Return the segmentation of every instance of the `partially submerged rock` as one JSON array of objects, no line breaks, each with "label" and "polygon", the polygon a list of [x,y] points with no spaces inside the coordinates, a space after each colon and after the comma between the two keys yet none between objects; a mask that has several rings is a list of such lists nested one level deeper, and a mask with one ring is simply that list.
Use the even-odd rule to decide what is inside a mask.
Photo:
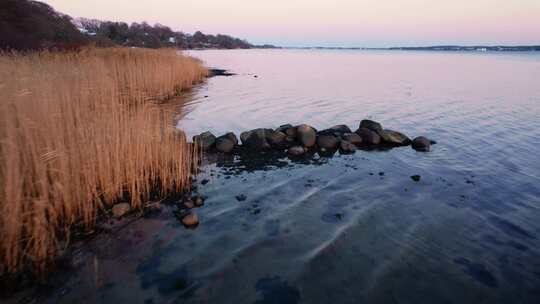
[{"label": "partially submerged rock", "polygon": [[306,149],[304,147],[300,146],[293,146],[287,150],[287,153],[292,156],[298,156],[303,155],[306,151]]},{"label": "partially submerged rock", "polygon": [[182,217],[181,221],[184,226],[189,228],[194,227],[196,227],[199,223],[199,219],[196,213],[192,212],[190,212],[188,213]]},{"label": "partially submerged rock", "polygon": [[355,145],[350,142],[345,140],[341,140],[340,143],[340,152],[345,154],[354,153],[357,149],[356,145]]},{"label": "partially submerged rock", "polygon": [[355,133],[346,133],[342,135],[342,139],[355,145],[358,146],[362,144],[362,137],[359,135]]},{"label": "partially submerged rock", "polygon": [[305,147],[309,148],[315,145],[317,139],[317,135],[316,130],[312,127],[308,125],[304,124],[300,125],[296,128],[297,136],[298,141]]},{"label": "partially submerged rock", "polygon": [[238,142],[238,140],[234,134],[234,133],[230,132],[226,134],[217,138],[216,141],[216,148],[219,152],[228,153],[232,152],[234,148],[234,147]]},{"label": "partially submerged rock", "polygon": [[377,145],[381,143],[381,138],[377,133],[370,129],[362,127],[363,128],[359,128],[356,132],[362,139],[362,143],[366,145]]},{"label": "partially submerged rock", "polygon": [[386,129],[382,131],[379,134],[384,143],[391,144],[389,145],[404,146],[408,145],[412,142],[411,141],[407,136],[402,133],[395,131]]},{"label": "partially submerged rock", "polygon": [[112,213],[115,218],[119,218],[123,216],[128,213],[131,209],[131,207],[129,203],[117,203],[119,204],[115,204],[112,208]]},{"label": "partially submerged rock", "polygon": [[317,139],[317,144],[319,148],[330,149],[336,149],[338,146],[340,141],[336,136],[332,135],[319,135]]},{"label": "partially submerged rock", "polygon": [[242,144],[251,149],[258,150],[263,150],[268,149],[271,147],[267,140],[267,138],[270,134],[275,132],[271,129],[258,128],[260,129],[255,129],[250,131],[244,132],[241,135]]},{"label": "partially submerged rock", "polygon": [[284,133],[280,131],[273,131],[268,137],[267,135],[267,140],[270,144],[271,146],[276,147],[282,147],[286,141],[287,135]]},{"label": "partially submerged rock", "polygon": [[424,152],[428,152],[430,151],[431,141],[425,137],[424,136],[420,136],[413,139],[412,144],[412,148],[416,150],[417,151]]},{"label": "partially submerged rock", "polygon": [[365,119],[360,122],[359,129],[364,128],[368,129],[378,134],[383,130],[382,125],[379,123],[371,120]]},{"label": "partially submerged rock", "polygon": [[202,150],[207,151],[211,149],[215,144],[216,140],[216,138],[211,132],[207,131],[193,137],[193,142],[201,148]]}]

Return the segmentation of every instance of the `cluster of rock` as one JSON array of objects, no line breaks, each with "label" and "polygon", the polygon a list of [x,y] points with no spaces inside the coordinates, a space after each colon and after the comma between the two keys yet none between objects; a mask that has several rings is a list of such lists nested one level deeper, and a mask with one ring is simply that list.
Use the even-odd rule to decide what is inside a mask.
[{"label": "cluster of rock", "polygon": [[185,199],[178,207],[178,211],[176,213],[177,216],[181,221],[184,226],[188,228],[194,228],[199,224],[199,220],[198,216],[192,209],[204,206],[204,198],[200,196],[195,196],[193,197],[189,197]]},{"label": "cluster of rock", "polygon": [[204,151],[216,150],[223,153],[232,153],[239,147],[257,151],[274,149],[285,150],[292,156],[298,156],[302,155],[311,149],[318,149],[322,151],[334,151],[339,149],[341,153],[354,153],[357,149],[381,146],[406,146],[411,145],[414,150],[425,152],[430,151],[431,145],[436,143],[422,136],[417,137],[412,140],[403,133],[383,128],[380,123],[370,120],[362,120],[358,129],[353,132],[347,125],[339,125],[320,131],[311,126],[305,124],[294,126],[289,124],[283,125],[275,129],[260,128],[244,132],[240,134],[241,147],[235,134],[230,132],[218,137],[214,136],[211,132],[205,132],[193,137],[193,141]]}]

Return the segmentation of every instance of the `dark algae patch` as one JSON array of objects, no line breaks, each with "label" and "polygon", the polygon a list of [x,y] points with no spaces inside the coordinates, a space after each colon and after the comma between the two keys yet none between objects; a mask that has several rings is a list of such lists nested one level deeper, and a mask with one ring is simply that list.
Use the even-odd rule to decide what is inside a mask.
[{"label": "dark algae patch", "polygon": [[481,283],[491,288],[499,288],[499,283],[495,275],[490,272],[486,266],[482,264],[472,262],[465,258],[461,257],[454,259],[455,263],[462,266],[464,272],[472,278]]}]

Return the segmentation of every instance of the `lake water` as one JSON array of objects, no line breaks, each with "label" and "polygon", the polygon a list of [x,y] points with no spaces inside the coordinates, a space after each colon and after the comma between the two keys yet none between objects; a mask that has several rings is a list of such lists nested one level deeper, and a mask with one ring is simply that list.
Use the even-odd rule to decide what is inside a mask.
[{"label": "lake water", "polygon": [[[128,303],[540,303],[540,53],[463,53],[439,52],[294,50],[236,50],[232,51],[191,51],[209,66],[227,69],[238,75],[229,77],[214,77],[188,95],[184,118],[179,124],[190,136],[208,130],[219,136],[229,130],[238,133],[252,128],[307,123],[320,129],[343,123],[356,130],[361,119],[369,118],[414,137],[422,134],[439,142],[426,154],[405,147],[384,151],[359,151],[352,155],[319,156],[294,162],[280,155],[246,159],[220,156],[207,160],[196,180],[199,193],[208,197],[203,208],[196,209],[202,223],[192,231],[178,224],[169,206],[157,215],[130,223],[116,234],[102,234],[74,253],[74,269],[57,275],[45,289],[41,287],[33,297],[52,303],[91,302]],[[411,175],[421,175],[419,183],[412,180]]]}]

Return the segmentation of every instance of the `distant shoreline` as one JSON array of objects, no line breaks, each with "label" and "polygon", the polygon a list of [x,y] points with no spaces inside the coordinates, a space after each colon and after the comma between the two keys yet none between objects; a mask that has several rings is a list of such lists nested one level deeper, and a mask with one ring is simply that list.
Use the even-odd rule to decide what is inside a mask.
[{"label": "distant shoreline", "polygon": [[449,45],[447,46],[438,46],[416,47],[395,47],[381,48],[359,47],[278,47],[276,48],[289,49],[309,49],[332,50],[385,50],[392,51],[396,50],[403,51],[463,51],[486,52],[533,52],[540,51],[540,45],[524,46],[484,46],[480,45],[476,46],[461,46]]}]

